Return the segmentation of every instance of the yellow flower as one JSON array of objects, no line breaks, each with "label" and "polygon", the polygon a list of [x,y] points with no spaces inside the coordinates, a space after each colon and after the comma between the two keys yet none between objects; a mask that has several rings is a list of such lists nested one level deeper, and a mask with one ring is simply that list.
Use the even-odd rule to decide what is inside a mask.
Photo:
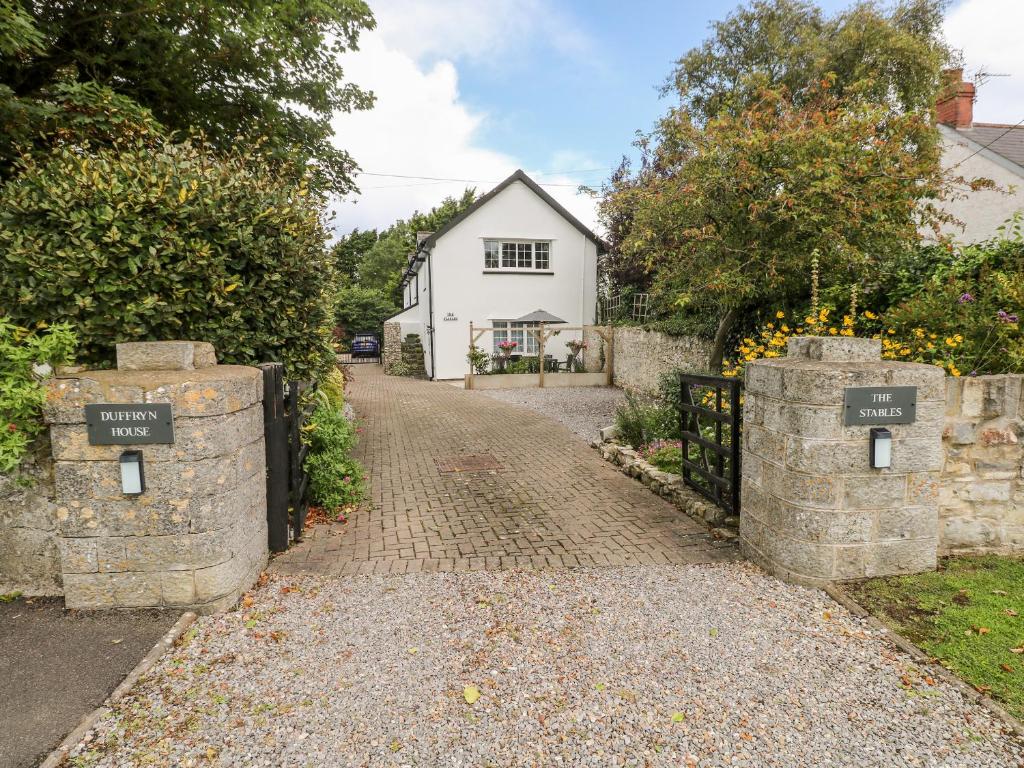
[{"label": "yellow flower", "polygon": [[956,367],[956,366],[951,364],[949,370],[950,374],[955,377],[961,377],[961,372]]},{"label": "yellow flower", "polygon": [[864,317],[869,320],[873,320],[877,319],[877,315],[870,311],[865,311],[864,313]]},{"label": "yellow flower", "polygon": [[814,316],[810,315],[804,318],[804,322],[809,325],[813,325],[816,323],[816,319]]},{"label": "yellow flower", "polygon": [[964,341],[964,337],[959,334],[954,335],[954,339],[957,343],[961,343]]},{"label": "yellow flower", "polygon": [[829,334],[832,335],[837,335],[838,333],[838,329],[834,327],[830,327],[832,328],[829,328]]},{"label": "yellow flower", "polygon": [[767,329],[774,329],[774,327],[775,327],[773,323],[769,323],[765,325]]},{"label": "yellow flower", "polygon": [[851,327],[854,325],[854,321],[852,317],[846,314],[843,319],[843,326],[847,327]]},{"label": "yellow flower", "polygon": [[893,328],[889,328],[886,332],[890,335],[894,335],[895,334],[895,330]]},{"label": "yellow flower", "polygon": [[776,314],[776,319],[782,319],[785,317],[785,313],[782,311],[778,311]]},{"label": "yellow flower", "polygon": [[790,331],[788,325],[784,324],[781,327],[781,331],[784,333],[789,333]]}]

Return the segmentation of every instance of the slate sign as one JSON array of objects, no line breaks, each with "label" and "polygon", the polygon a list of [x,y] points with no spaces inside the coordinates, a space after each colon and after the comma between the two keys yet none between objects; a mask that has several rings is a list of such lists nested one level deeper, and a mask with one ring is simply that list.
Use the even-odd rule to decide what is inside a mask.
[{"label": "slate sign", "polygon": [[172,407],[170,403],[154,403],[150,404],[86,404],[85,411],[89,443],[93,445],[114,445],[169,444],[174,442]]},{"label": "slate sign", "polygon": [[844,425],[910,424],[916,420],[917,386],[895,386],[893,387],[853,387],[845,389]]}]

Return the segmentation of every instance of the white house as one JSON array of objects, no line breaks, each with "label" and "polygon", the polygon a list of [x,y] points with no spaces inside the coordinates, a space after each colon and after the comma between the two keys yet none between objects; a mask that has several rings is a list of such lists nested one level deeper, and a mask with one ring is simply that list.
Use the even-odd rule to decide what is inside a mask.
[{"label": "white house", "polygon": [[[412,332],[421,336],[426,374],[433,379],[457,379],[468,373],[469,325],[501,329],[481,336],[476,345],[490,352],[497,351],[497,344],[506,339],[517,342],[516,352],[526,355],[537,354],[536,341],[524,328],[537,324],[519,320],[538,310],[564,321],[568,327],[593,324],[596,310],[598,253],[604,250],[600,239],[519,169],[438,231],[423,234],[403,278],[404,310],[384,323],[400,323],[402,339]],[[565,332],[548,340],[545,352],[564,359],[567,353],[565,342],[582,334]]]},{"label": "white house", "polygon": [[973,121],[973,107],[976,96],[974,83],[962,81],[962,70],[950,71],[952,84],[948,95],[937,104],[936,111],[942,145],[942,166],[967,180],[979,178],[992,180],[999,189],[964,190],[957,198],[943,203],[943,209],[953,214],[964,226],[944,226],[944,231],[963,243],[975,242],[996,236],[998,228],[1016,212],[1024,213],[1024,125],[977,123]]}]

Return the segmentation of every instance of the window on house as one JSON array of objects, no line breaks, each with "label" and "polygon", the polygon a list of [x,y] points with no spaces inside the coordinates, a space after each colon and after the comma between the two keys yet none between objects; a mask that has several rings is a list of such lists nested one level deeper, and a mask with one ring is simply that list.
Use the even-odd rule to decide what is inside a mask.
[{"label": "window on house", "polygon": [[495,321],[491,324],[495,330],[493,334],[493,350],[496,354],[500,352],[499,344],[505,341],[511,341],[517,344],[512,354],[525,355],[537,355],[539,349],[536,336],[525,329],[536,328],[540,324],[533,322]]},{"label": "window on house", "polygon": [[485,269],[495,269],[499,268],[499,243],[495,240],[484,240],[485,252]]},{"label": "window on house", "polygon": [[550,270],[551,266],[550,255],[551,243],[547,241],[510,241],[484,240],[484,269],[532,270]]}]

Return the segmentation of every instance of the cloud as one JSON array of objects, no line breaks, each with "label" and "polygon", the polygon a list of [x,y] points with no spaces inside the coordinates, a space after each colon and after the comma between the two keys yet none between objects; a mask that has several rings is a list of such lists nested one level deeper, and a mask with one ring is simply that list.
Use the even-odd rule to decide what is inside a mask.
[{"label": "cloud", "polygon": [[451,61],[470,60],[475,64],[486,63],[507,64],[511,54],[522,55],[524,48],[545,47],[560,55],[592,61],[593,45],[574,20],[545,0],[436,0],[428,3],[421,0],[381,0],[373,5],[380,33],[386,44],[416,59],[440,57]]},{"label": "cloud", "polygon": [[[343,55],[346,79],[374,92],[378,100],[372,110],[350,114],[341,113],[334,117],[335,143],[349,151],[364,171],[357,179],[362,193],[336,203],[334,228],[341,234],[355,228],[381,228],[418,210],[426,210],[473,185],[482,194],[520,167],[532,174],[519,158],[480,143],[481,126],[502,116],[475,110],[459,97],[457,62],[504,55],[502,30],[522,29],[524,8],[537,15],[538,0],[496,0],[492,3],[476,3],[453,0],[439,4],[394,0],[376,7],[378,30],[361,37],[360,50]],[[534,179],[550,186],[546,189],[587,226],[596,224],[594,200],[574,191],[581,180],[563,171],[596,167],[593,161],[570,149],[557,153]],[[368,173],[475,180],[469,183],[372,176]],[[553,43],[574,51],[577,44],[570,37]]]},{"label": "cloud", "polygon": [[944,26],[946,36],[951,45],[963,51],[967,79],[982,70],[992,74],[1005,74],[1009,77],[991,77],[980,86],[974,112],[975,121],[1014,124],[1024,118],[1024,55],[1021,50],[1021,32],[1024,28],[1024,2],[1020,0],[963,0],[947,14]]}]

